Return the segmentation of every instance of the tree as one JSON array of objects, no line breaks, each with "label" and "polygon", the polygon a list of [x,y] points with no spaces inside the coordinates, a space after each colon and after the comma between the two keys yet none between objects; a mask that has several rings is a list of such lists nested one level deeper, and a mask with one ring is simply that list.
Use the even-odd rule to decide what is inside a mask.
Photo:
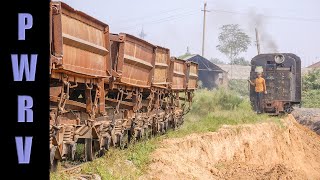
[{"label": "tree", "polygon": [[233,64],[246,66],[250,65],[250,62],[244,59],[246,58],[243,57],[239,57],[241,58],[236,58],[230,63]]},{"label": "tree", "polygon": [[211,58],[210,61],[215,64],[224,64],[226,63],[217,58]]},{"label": "tree", "polygon": [[218,38],[219,40],[219,44],[217,48],[220,52],[226,55],[230,61],[232,63],[235,58],[241,53],[247,51],[248,47],[251,43],[250,37],[245,33],[240,28],[238,24],[230,24],[226,25],[223,25],[220,29],[222,30],[221,31]]}]

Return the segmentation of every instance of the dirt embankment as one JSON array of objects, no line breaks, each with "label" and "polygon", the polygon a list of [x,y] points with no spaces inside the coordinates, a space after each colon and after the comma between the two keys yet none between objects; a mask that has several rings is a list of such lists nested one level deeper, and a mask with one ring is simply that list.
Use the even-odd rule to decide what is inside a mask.
[{"label": "dirt embankment", "polygon": [[195,134],[182,138],[164,140],[162,148],[157,149],[152,156],[153,159],[147,174],[141,177],[141,179],[163,179],[167,180],[172,179],[320,179],[320,136],[299,124],[294,119],[290,114],[284,121],[284,128],[274,123],[264,123],[252,125],[235,126],[224,126],[218,132],[202,134]]}]

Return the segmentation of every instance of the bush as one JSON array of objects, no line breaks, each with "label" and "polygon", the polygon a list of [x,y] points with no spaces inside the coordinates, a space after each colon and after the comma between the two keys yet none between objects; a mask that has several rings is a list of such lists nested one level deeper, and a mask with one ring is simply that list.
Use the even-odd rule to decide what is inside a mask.
[{"label": "bush", "polygon": [[204,89],[200,89],[195,92],[195,96],[193,102],[192,109],[190,113],[199,115],[206,114],[219,110],[232,110],[238,107],[243,101],[243,99],[238,96],[230,91],[228,91],[224,89],[208,90]]},{"label": "bush", "polygon": [[249,91],[248,84],[247,80],[237,79],[232,79],[228,81],[230,82],[229,83],[228,85],[230,90],[233,91],[243,97],[244,97],[248,98],[249,96]]},{"label": "bush", "polygon": [[303,77],[303,89],[304,91],[313,90],[320,90],[320,69],[313,69],[313,70],[309,72],[304,76]]},{"label": "bush", "polygon": [[320,90],[306,90],[308,91],[303,91],[302,94],[302,105],[303,107],[312,108],[320,108]]},{"label": "bush", "polygon": [[303,107],[312,108],[320,108],[320,101],[319,103],[320,95],[320,69],[314,69],[307,74],[308,75],[303,76],[303,81],[302,102]]}]

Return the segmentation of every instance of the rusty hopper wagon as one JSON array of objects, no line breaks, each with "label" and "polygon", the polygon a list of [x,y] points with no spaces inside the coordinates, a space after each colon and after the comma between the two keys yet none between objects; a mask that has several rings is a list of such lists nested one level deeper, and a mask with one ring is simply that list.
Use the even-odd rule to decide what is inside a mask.
[{"label": "rusty hopper wagon", "polygon": [[157,45],[155,52],[156,56],[155,61],[155,66],[153,79],[152,84],[155,87],[164,88],[168,88],[169,82],[169,75],[170,61],[171,63],[170,56],[170,50],[166,48],[158,46]]},{"label": "rusty hopper wagon", "polygon": [[131,142],[142,138],[164,133],[170,128],[174,129],[183,123],[183,116],[190,109],[193,93],[197,86],[198,69],[196,64],[176,59],[170,59],[170,50],[166,48],[155,45],[126,33],[110,34],[108,25],[82,12],[76,10],[61,2],[51,2],[51,21],[50,25],[51,29],[50,37],[51,43],[50,90],[50,151],[51,169],[55,170],[58,161],[68,159],[73,160],[78,158],[75,154],[78,147],[82,145],[84,150],[81,156],[86,161],[90,161],[101,155],[111,147],[117,147],[124,148]]},{"label": "rusty hopper wagon", "polygon": [[112,53],[111,53],[114,76],[115,76],[117,81],[114,82],[117,84],[121,84],[131,86],[149,88],[151,85],[151,81],[153,73],[155,62],[155,46],[145,41],[128,34],[120,33],[119,35],[115,34],[110,34],[111,41],[111,45]]},{"label": "rusty hopper wagon", "polygon": [[[262,106],[263,112],[276,115],[284,113],[290,113],[293,109],[293,105],[300,105],[301,101],[301,61],[299,57],[294,54],[288,53],[278,54],[280,53],[272,53],[270,54],[261,54],[254,57],[251,61],[251,66],[250,79],[255,79],[257,72],[262,71],[265,79],[266,83],[267,94],[263,96],[262,102]],[[250,93],[250,100],[254,110],[256,108],[255,99],[256,98],[254,88],[255,87],[251,86]]]},{"label": "rusty hopper wagon", "polygon": [[187,67],[187,75],[188,73],[186,82],[187,84],[187,89],[192,90],[193,90],[197,89],[198,73],[198,64],[194,62],[190,62],[192,61],[186,63]]}]

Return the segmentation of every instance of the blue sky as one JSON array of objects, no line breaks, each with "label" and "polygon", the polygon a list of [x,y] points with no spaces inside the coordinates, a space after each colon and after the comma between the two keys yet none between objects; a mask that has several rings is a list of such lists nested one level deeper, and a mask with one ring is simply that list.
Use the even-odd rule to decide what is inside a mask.
[{"label": "blue sky", "polygon": [[[212,11],[207,14],[207,24],[205,50],[205,57],[209,59],[215,57],[227,62],[227,58],[216,49],[218,42],[219,28],[225,24],[239,24],[242,29],[252,38],[252,43],[247,52],[240,55],[249,60],[257,54],[254,40],[255,40],[254,28],[257,27],[260,32],[261,46],[261,52],[265,53],[277,51],[294,53],[301,57],[303,66],[309,65],[316,62],[316,58],[320,59],[320,0],[270,0],[266,1],[258,0],[207,0],[207,9]],[[137,36],[143,27],[146,34],[145,40],[154,44],[170,48],[172,56],[178,56],[184,54],[188,46],[192,54],[201,54],[203,14],[202,10],[204,1],[200,0],[121,0],[114,1],[105,0],[62,0],[66,3],[76,9],[84,12],[110,25],[110,31],[114,33],[125,32]]]}]

